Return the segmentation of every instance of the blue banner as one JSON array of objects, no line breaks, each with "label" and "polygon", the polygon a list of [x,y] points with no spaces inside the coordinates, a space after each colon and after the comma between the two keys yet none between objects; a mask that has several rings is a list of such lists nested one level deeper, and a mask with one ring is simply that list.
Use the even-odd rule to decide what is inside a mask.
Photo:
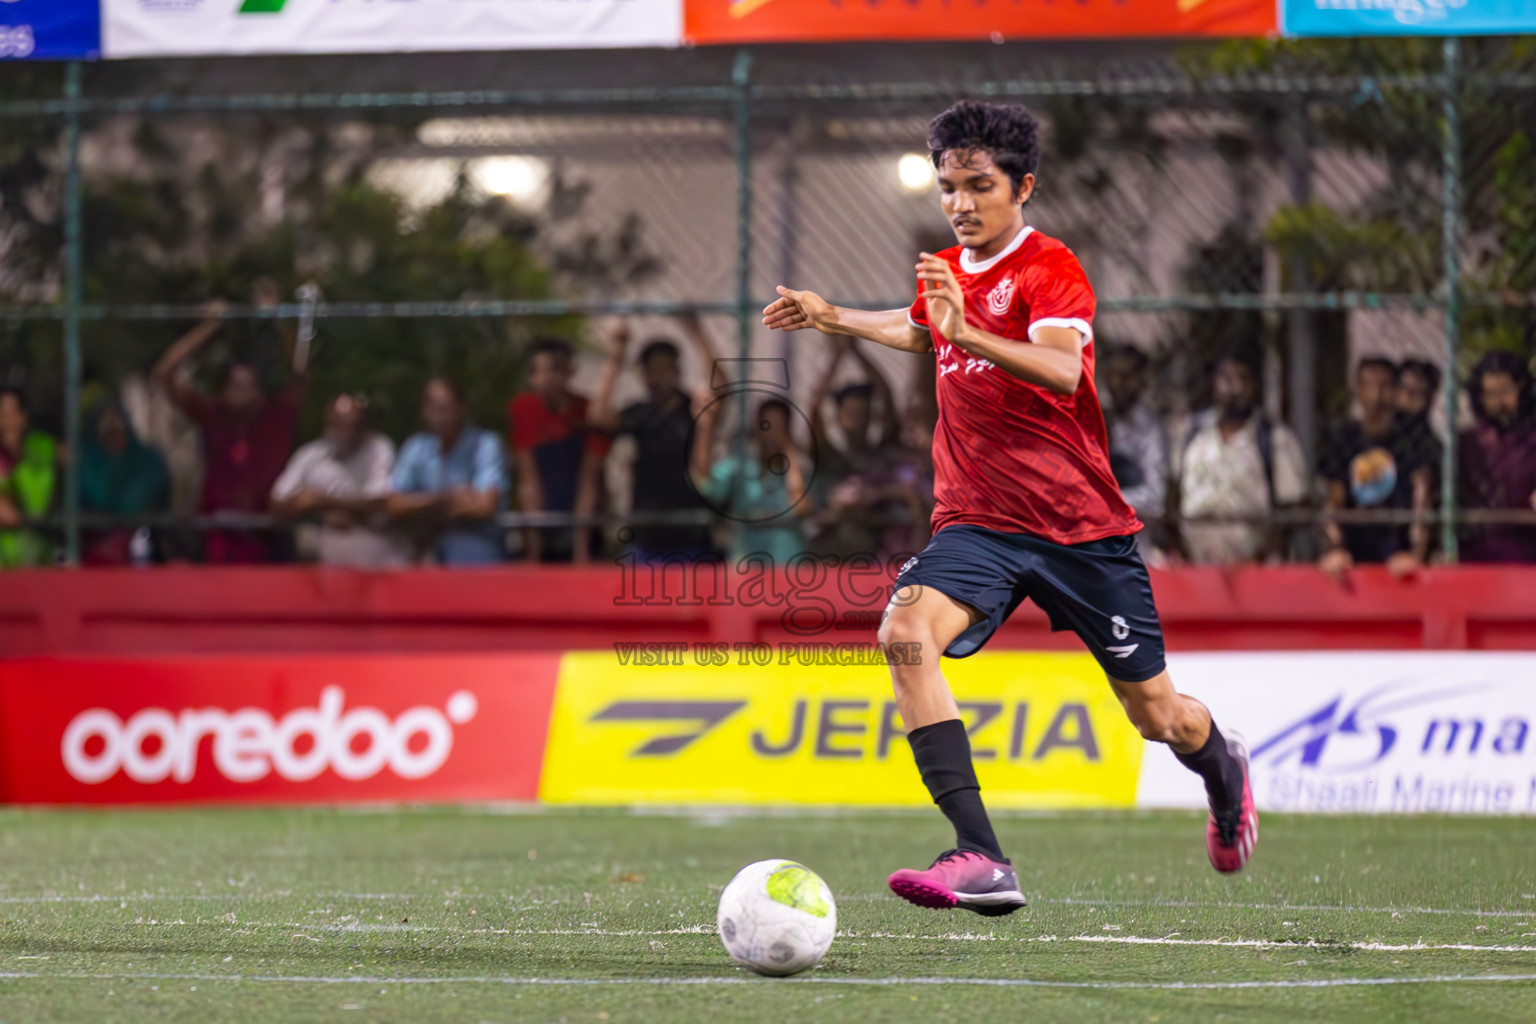
[{"label": "blue banner", "polygon": [[1282,0],[1282,31],[1290,36],[1477,35],[1513,34],[1536,32],[1536,0]]},{"label": "blue banner", "polygon": [[31,59],[43,60],[94,59],[99,57],[101,41],[99,0],[0,0],[0,60]]}]

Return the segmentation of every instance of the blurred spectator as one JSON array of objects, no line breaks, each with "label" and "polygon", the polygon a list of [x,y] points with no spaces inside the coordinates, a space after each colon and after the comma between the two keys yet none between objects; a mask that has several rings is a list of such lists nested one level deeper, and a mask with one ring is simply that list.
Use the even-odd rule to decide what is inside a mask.
[{"label": "blurred spectator", "polygon": [[147,373],[133,373],[125,378],[120,389],[121,403],[130,428],[141,443],[157,451],[165,462],[170,481],[167,511],[178,516],[189,517],[196,514],[201,498],[203,478],[203,458],[199,429],[182,412],[167,388]]},{"label": "blurred spectator", "polygon": [[54,438],[41,431],[31,429],[29,409],[20,390],[0,389],[0,568],[23,568],[53,565],[56,551],[47,536],[38,530],[18,528],[24,519],[42,519],[52,511],[59,483],[59,447]]},{"label": "blurred spectator", "polygon": [[[1431,509],[1437,441],[1410,418],[1398,413],[1399,367],[1383,358],[1366,358],[1356,367],[1354,397],[1361,417],[1338,420],[1328,430],[1319,459],[1319,474],[1326,483],[1325,510],[1413,510],[1421,518]],[[1325,519],[1324,531],[1329,547],[1318,562],[1322,569],[1336,575],[1356,563],[1386,563],[1395,575],[1407,574],[1425,564],[1431,534],[1423,522],[1412,524],[1340,524]]]},{"label": "blurred spectator", "polygon": [[1409,359],[1401,362],[1395,396],[1396,411],[1405,419],[1414,422],[1427,422],[1436,401],[1442,378],[1441,370],[1435,364],[1420,360]]},{"label": "blurred spectator", "polygon": [[1176,484],[1179,494],[1178,507],[1182,518],[1231,517],[1247,521],[1180,524],[1185,556],[1196,565],[1259,561],[1284,553],[1283,532],[1263,520],[1276,508],[1304,502],[1308,489],[1305,460],[1295,435],[1285,425],[1271,422],[1259,407],[1259,376],[1257,366],[1244,356],[1228,354],[1217,361],[1214,378],[1214,408],[1196,416],[1182,450]]},{"label": "blurred spectator", "polygon": [[[835,338],[834,354],[810,403],[810,425],[817,442],[816,486],[819,510],[810,522],[815,535],[811,547],[816,553],[845,559],[857,553],[876,554],[880,547],[883,532],[889,516],[903,512],[893,488],[900,426],[888,380],[851,337]],[[867,382],[847,385],[831,394],[832,382],[841,363],[850,355],[861,364]],[[836,443],[823,415],[830,392],[842,445]]]},{"label": "blurred spectator", "polygon": [[[141,443],[131,426],[122,404],[109,400],[97,404],[84,426],[79,467],[80,511],[126,517],[150,515],[167,511],[171,482],[165,462],[157,451]],[[119,527],[102,530],[86,530],[82,537],[82,561],[88,565],[126,565],[138,558],[148,557],[148,551],[135,555],[132,541],[137,532],[147,546],[151,535],[148,528]]]},{"label": "blurred spectator", "polygon": [[748,453],[733,452],[711,462],[715,425],[724,402],[704,404],[706,396],[699,396],[704,408],[699,417],[690,470],[699,491],[720,513],[734,522],[731,555],[734,562],[755,554],[781,565],[804,550],[799,520],[810,512],[802,456],[789,430],[790,410],[786,402],[773,397],[759,404],[754,421],[760,428],[752,434]]},{"label": "blurred spectator", "polygon": [[[152,372],[155,381],[167,388],[178,406],[201,427],[204,458],[204,477],[199,513],[210,517],[226,513],[259,514],[267,512],[270,493],[293,448],[299,408],[308,377],[296,364],[285,388],[275,395],[267,395],[254,362],[232,361],[224,368],[221,388],[216,396],[203,395],[178,369],[222,329],[222,303],[212,303],[209,318],[175,343],[162,357]],[[210,563],[245,564],[267,561],[272,553],[272,542],[251,530],[212,530],[206,535],[206,558]],[[276,306],[279,297],[269,285],[257,290],[257,306]],[[294,356],[292,332],[282,332],[291,362]]]},{"label": "blurred spectator", "polygon": [[444,377],[433,377],[423,388],[422,417],[426,430],[407,439],[391,473],[391,493],[385,510],[414,534],[442,565],[494,564],[503,560],[505,551],[503,531],[494,518],[505,507],[508,484],[504,447],[495,433],[468,424],[466,402],[460,386]]},{"label": "blurred spectator", "polygon": [[[588,426],[588,400],[568,390],[573,368],[571,347],[563,340],[549,339],[536,342],[530,356],[526,391],[514,397],[508,405],[510,442],[516,461],[519,507],[522,512],[566,512],[589,517],[598,510],[604,457],[608,448],[606,436]],[[584,563],[590,560],[595,531],[591,529],[527,529],[526,552],[531,561]]]},{"label": "blurred spectator", "polygon": [[1167,441],[1162,423],[1143,401],[1148,383],[1150,362],[1145,352],[1133,346],[1121,346],[1109,349],[1102,364],[1106,391],[1110,401],[1106,410],[1111,466],[1125,498],[1150,528],[1141,536],[1154,532],[1161,533],[1161,519],[1166,516],[1168,465]]},{"label": "blurred spectator", "polygon": [[[820,444],[818,471],[834,482],[852,475],[882,468],[879,464],[889,457],[899,441],[900,421],[887,377],[851,337],[842,336],[833,340],[833,356],[810,403],[810,425]],[[858,362],[866,378],[866,382],[847,385],[832,393],[831,386],[840,365],[849,356]],[[824,412],[829,393],[834,401],[835,419],[842,444],[835,443],[825,421]]]},{"label": "blurred spectator", "polygon": [[[1475,422],[1458,437],[1458,491],[1462,508],[1467,511],[1485,509],[1536,510],[1536,406],[1531,373],[1522,360],[1506,352],[1492,352],[1481,357],[1468,382],[1468,395]],[[1536,562],[1536,526],[1513,524],[1472,524],[1463,529],[1462,559],[1475,562]]]},{"label": "blurred spectator", "polygon": [[[701,512],[708,509],[689,477],[690,458],[689,439],[694,431],[695,407],[681,387],[680,353],[677,345],[666,339],[653,339],[641,349],[637,362],[648,396],[616,413],[611,399],[631,336],[627,324],[616,320],[609,329],[609,360],[605,366],[589,412],[589,421],[596,429],[632,438],[636,447],[630,508],[635,513]],[[715,557],[708,526],[635,526],[633,547],[641,560],[670,556],[697,559]],[[714,375],[715,352],[697,317],[689,316],[681,319],[687,335],[702,361],[707,375]],[[716,396],[707,387],[700,395],[700,402],[713,403]]]},{"label": "blurred spectator", "polygon": [[401,541],[389,531],[384,509],[390,490],[390,477],[395,458],[395,447],[388,438],[368,428],[365,404],[353,396],[341,395],[327,406],[323,436],[298,448],[274,486],[270,497],[274,514],[290,519],[318,518],[318,559],[321,564],[365,569],[392,568],[410,564],[409,555]]}]

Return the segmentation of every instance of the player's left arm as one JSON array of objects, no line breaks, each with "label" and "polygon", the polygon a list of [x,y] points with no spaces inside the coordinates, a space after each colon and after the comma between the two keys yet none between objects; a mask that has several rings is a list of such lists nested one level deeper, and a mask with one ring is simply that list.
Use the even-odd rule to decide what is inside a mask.
[{"label": "player's left arm", "polygon": [[1031,332],[1030,344],[1000,336],[971,325],[966,319],[963,291],[949,262],[925,253],[917,271],[927,290],[923,294],[931,320],[945,339],[973,356],[986,359],[1016,378],[1062,395],[1074,394],[1081,383],[1083,367],[1083,337],[1075,327],[1040,325]]}]

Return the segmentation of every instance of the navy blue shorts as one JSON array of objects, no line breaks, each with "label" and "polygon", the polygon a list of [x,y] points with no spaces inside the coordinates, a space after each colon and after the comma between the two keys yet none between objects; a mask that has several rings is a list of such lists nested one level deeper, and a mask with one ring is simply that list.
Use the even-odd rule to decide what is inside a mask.
[{"label": "navy blue shorts", "polygon": [[1079,636],[1111,678],[1127,682],[1144,682],[1165,670],[1164,642],[1147,571],[1131,535],[1065,546],[1028,534],[999,532],[972,525],[957,525],[941,530],[915,559],[909,561],[895,582],[893,590],[915,585],[927,586],[978,610],[984,616],[952,642],[944,654],[958,659],[975,653],[1027,597],[1047,612],[1053,631],[1071,630]]}]

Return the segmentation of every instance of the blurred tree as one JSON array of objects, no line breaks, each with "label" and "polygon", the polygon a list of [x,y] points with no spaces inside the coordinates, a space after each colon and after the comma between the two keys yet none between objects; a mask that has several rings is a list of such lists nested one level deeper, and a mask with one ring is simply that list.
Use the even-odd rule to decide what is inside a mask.
[{"label": "blurred tree", "polygon": [[[287,299],[302,282],[318,283],[328,301],[393,302],[554,299],[571,290],[639,284],[659,271],[660,263],[645,247],[640,219],[631,214],[610,235],[591,231],[559,244],[549,239],[547,224],[579,218],[588,194],[581,184],[556,177],[546,209],[526,210],[476,189],[462,174],[442,201],[422,206],[370,183],[369,172],[379,155],[412,138],[415,122],[385,113],[367,121],[324,115],[110,119],[93,126],[87,137],[89,160],[84,212],[87,303],[198,305],[214,297],[244,304],[257,278],[274,277]],[[505,402],[523,381],[525,351],[536,334],[576,339],[582,326],[577,316],[505,319],[480,317],[322,319],[315,344],[304,434],[317,432],[323,398],[344,390],[368,397],[379,427],[398,438],[416,429],[419,389],[426,376],[443,372],[464,381],[476,423],[500,430]],[[0,142],[0,245],[8,246],[0,302],[56,301],[62,239],[58,202],[62,176],[56,123],[43,135]],[[85,324],[86,370],[98,388],[111,388],[126,374],[145,371],[188,324],[108,320]],[[23,365],[41,403],[58,404],[59,326],[46,323],[13,325],[0,334],[0,367]],[[271,320],[230,322],[198,365],[208,380],[234,355],[256,362],[275,383],[285,361]],[[18,210],[10,196],[38,195],[31,208]]]}]

